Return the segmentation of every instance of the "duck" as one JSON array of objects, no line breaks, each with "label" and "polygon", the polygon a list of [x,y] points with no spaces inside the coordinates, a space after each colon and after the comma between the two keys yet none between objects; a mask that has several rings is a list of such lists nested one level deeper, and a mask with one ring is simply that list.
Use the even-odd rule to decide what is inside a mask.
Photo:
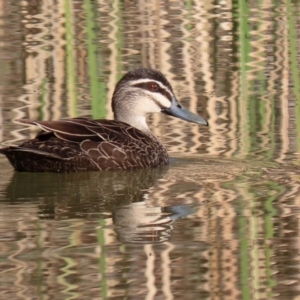
[{"label": "duck", "polygon": [[0,154],[5,155],[15,170],[21,172],[75,172],[109,170],[125,170],[158,167],[168,165],[170,160],[167,150],[156,136],[150,130],[146,121],[146,116],[151,113],[163,113],[193,123],[207,126],[208,122],[203,117],[188,110],[180,103],[175,96],[172,86],[166,78],[160,71],[148,68],[139,68],[128,71],[118,82],[114,90],[111,103],[114,116],[114,120],[102,119],[95,120],[81,117],[50,121],[36,121],[25,119],[16,120],[17,122],[30,125],[38,126],[40,131],[34,138],[27,141],[18,146],[11,146],[0,149]]}]

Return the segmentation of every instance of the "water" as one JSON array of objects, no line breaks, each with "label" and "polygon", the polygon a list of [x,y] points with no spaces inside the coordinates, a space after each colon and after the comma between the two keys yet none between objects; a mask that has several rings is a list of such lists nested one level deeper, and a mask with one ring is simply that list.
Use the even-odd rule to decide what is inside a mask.
[{"label": "water", "polygon": [[178,98],[189,109],[209,119],[210,127],[201,127],[159,114],[149,116],[149,123],[154,133],[163,141],[172,157],[171,165],[163,168],[122,172],[107,172],[76,174],[45,174],[15,173],[4,157],[0,156],[0,299],[288,299],[299,299],[299,289],[299,212],[300,94],[299,57],[300,7],[296,1],[218,1],[129,1],[61,1],[0,1],[0,146],[18,144],[36,134],[36,130],[13,122],[21,118],[48,120],[87,115],[97,118],[112,118],[110,100],[116,81],[128,70],[141,66],[160,69],[170,81]]}]

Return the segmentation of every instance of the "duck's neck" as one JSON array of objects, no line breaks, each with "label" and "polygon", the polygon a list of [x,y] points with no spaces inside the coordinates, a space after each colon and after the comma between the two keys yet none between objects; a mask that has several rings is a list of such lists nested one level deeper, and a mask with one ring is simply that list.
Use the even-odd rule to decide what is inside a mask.
[{"label": "duck's neck", "polygon": [[143,97],[135,93],[132,94],[125,89],[121,89],[116,91],[113,96],[112,103],[112,107],[114,114],[114,119],[120,121],[124,122],[128,124],[133,127],[138,129],[145,133],[153,135],[150,130],[147,124],[146,119],[146,107],[143,100]]},{"label": "duck's neck", "polygon": [[122,116],[115,113],[114,118],[116,120],[124,122],[132,126],[133,127],[138,129],[145,133],[153,135],[147,124],[145,116],[124,116],[124,115]]}]

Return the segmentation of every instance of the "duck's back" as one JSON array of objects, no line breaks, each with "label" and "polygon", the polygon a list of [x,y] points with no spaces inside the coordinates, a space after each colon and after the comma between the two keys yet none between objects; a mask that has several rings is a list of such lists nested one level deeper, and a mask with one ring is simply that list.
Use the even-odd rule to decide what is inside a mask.
[{"label": "duck's back", "polygon": [[10,162],[17,171],[40,172],[65,172],[88,171],[110,170],[155,167],[168,164],[169,158],[166,150],[158,140],[153,135],[145,133],[123,122],[108,120],[91,120],[83,118],[75,118],[58,121],[36,121],[20,120],[20,122],[39,126],[42,130],[35,138],[24,143],[19,146],[0,149],[0,153],[6,155]]}]

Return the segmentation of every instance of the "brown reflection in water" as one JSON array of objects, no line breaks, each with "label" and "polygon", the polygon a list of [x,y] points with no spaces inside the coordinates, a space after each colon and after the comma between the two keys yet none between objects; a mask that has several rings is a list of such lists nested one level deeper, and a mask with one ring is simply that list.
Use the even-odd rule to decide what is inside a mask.
[{"label": "brown reflection in water", "polygon": [[[205,152],[214,155],[246,157],[255,155],[259,159],[276,159],[283,162],[289,151],[295,151],[294,110],[290,109],[296,101],[290,86],[291,79],[287,70],[290,66],[288,30],[288,17],[283,14],[284,22],[270,21],[277,11],[273,3],[264,4],[259,11],[254,6],[249,23],[249,39],[242,40],[241,25],[233,13],[237,13],[229,3],[220,6],[204,5],[198,1],[187,10],[183,2],[173,1],[169,3],[151,1],[146,4],[134,1],[124,3],[101,1],[91,6],[94,18],[88,19],[86,7],[80,2],[40,2],[27,1],[7,8],[17,8],[23,13],[13,23],[19,22],[22,34],[19,38],[13,35],[16,30],[7,23],[6,27],[11,29],[12,35],[7,35],[7,45],[14,41],[18,60],[24,69],[24,84],[13,102],[17,108],[13,115],[5,110],[3,118],[10,121],[9,125],[13,130],[14,140],[5,130],[3,140],[13,143],[29,133],[24,128],[11,123],[11,119],[26,117],[34,119],[57,119],[68,116],[94,114],[90,109],[94,104],[90,86],[96,83],[107,86],[101,93],[108,119],[112,117],[110,99],[115,85],[121,74],[128,70],[141,65],[160,69],[171,82],[178,96],[190,110],[209,113],[210,127],[206,129],[158,114],[149,117],[154,133],[162,138],[171,153],[199,154]],[[97,28],[94,57],[89,51],[88,36],[89,22]],[[98,71],[98,78],[93,78],[91,69],[94,62]],[[17,78],[17,73],[13,69],[9,72]],[[243,47],[250,49],[246,54]]]},{"label": "brown reflection in water", "polygon": [[14,117],[19,114],[21,104],[16,101],[16,100],[22,92],[22,88],[24,75],[24,63],[23,59],[24,55],[20,46],[22,42],[21,25],[22,18],[18,9],[18,6],[13,5],[3,0],[0,4],[0,85],[0,139],[4,140],[9,138],[13,141],[15,139],[19,140],[21,136],[16,133],[12,135],[8,135],[9,125]]},{"label": "brown reflection in water", "polygon": [[[141,297],[166,295],[182,297],[186,295],[208,297],[224,295],[229,299],[239,299],[246,293],[255,293],[266,297],[277,289],[295,296],[297,289],[285,288],[285,282],[295,276],[287,270],[298,267],[293,262],[297,257],[298,218],[295,199],[299,192],[299,178],[294,173],[289,183],[285,182],[285,169],[262,168],[258,165],[245,168],[245,162],[220,160],[217,167],[213,158],[200,161],[203,172],[196,171],[192,174],[189,160],[183,164],[179,160],[172,168],[145,170],[130,172],[114,172],[67,174],[28,174],[16,173],[6,191],[1,191],[0,227],[1,237],[1,253],[6,259],[0,265],[0,278],[12,278],[5,287],[6,293],[10,294],[11,286],[26,297],[38,286],[48,291],[51,298],[52,291],[58,291],[62,298],[70,294],[79,299],[84,295],[94,298],[96,294],[108,293],[110,297],[137,294]],[[17,191],[14,185],[25,187]],[[285,255],[286,250],[291,256]]]}]

